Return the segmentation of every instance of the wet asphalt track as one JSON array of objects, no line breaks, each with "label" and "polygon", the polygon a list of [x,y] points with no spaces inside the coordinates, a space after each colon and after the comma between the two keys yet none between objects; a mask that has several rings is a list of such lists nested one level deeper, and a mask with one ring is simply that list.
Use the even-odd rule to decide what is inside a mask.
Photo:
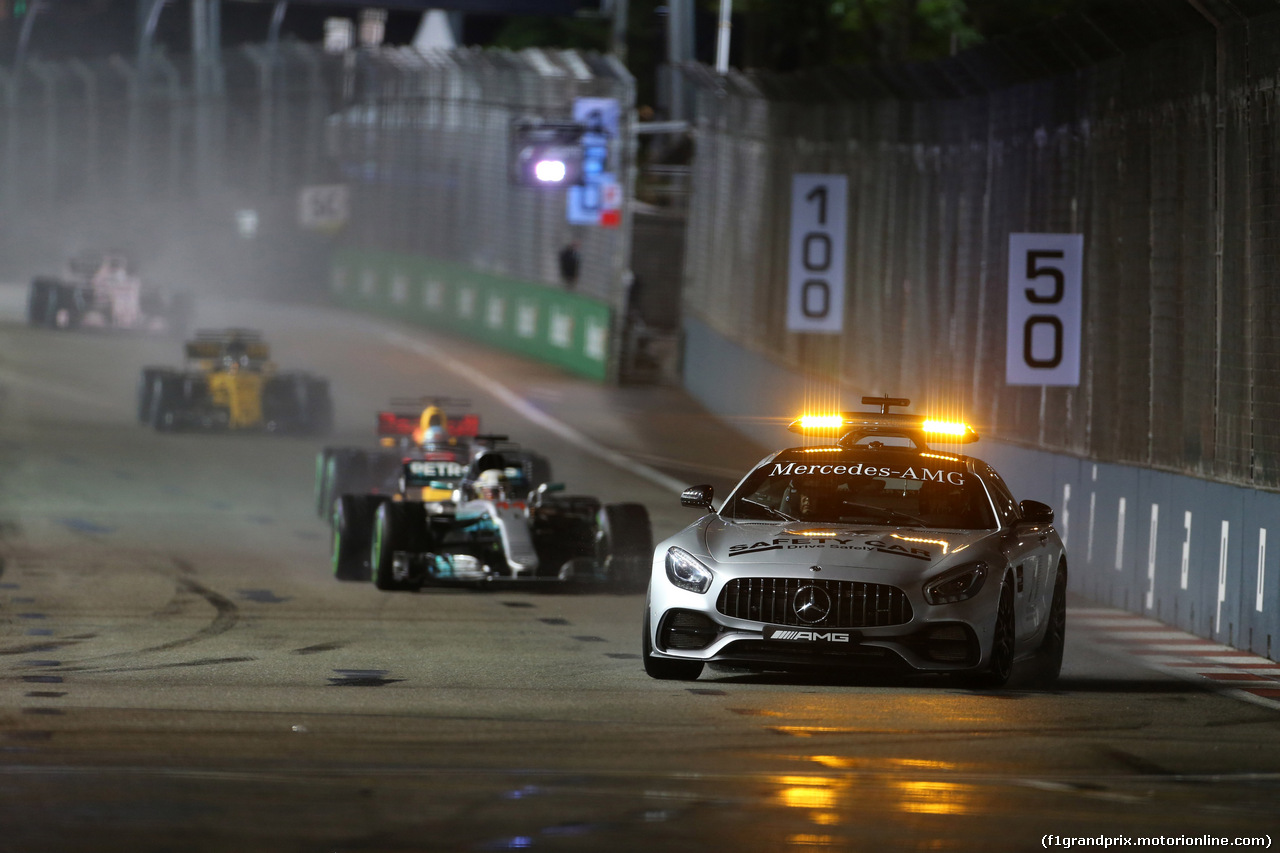
[{"label": "wet asphalt track", "polygon": [[[979,694],[948,682],[818,678],[710,671],[694,684],[661,683],[645,677],[638,657],[642,596],[583,591],[439,590],[394,595],[331,578],[325,529],[311,505],[315,440],[253,436],[156,435],[134,422],[135,381],[142,365],[177,363],[178,342],[107,334],[60,334],[24,328],[7,313],[0,335],[0,851],[791,850],[1030,850],[1046,836],[1271,836],[1280,840],[1280,713],[1144,667],[1140,658],[1112,650],[1093,629],[1071,628],[1060,689]],[[368,443],[375,410],[390,397],[426,393],[470,396],[487,430],[504,431],[547,453],[571,490],[648,504],[659,537],[693,519],[674,497],[675,484],[706,481],[725,487],[763,452],[699,413],[671,389],[605,389],[479,348],[314,307],[204,302],[200,325],[254,325],[266,331],[282,368],[308,368],[331,377],[338,403],[338,443]]]}]

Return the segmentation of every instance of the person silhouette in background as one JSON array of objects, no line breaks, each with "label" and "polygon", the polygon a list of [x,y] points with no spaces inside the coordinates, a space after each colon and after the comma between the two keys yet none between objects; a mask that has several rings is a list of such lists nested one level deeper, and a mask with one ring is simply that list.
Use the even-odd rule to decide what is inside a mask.
[{"label": "person silhouette in background", "polygon": [[579,272],[580,264],[579,243],[575,240],[565,245],[561,250],[558,257],[559,261],[560,276],[567,289],[571,289],[575,287]]}]

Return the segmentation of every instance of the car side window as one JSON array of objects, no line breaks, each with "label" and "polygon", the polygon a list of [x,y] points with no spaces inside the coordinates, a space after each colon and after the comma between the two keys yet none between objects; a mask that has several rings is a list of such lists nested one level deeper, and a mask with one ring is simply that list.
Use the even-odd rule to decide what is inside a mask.
[{"label": "car side window", "polygon": [[1020,516],[1018,505],[1011,492],[998,473],[989,466],[984,473],[984,477],[990,489],[1002,527],[1015,524]]}]

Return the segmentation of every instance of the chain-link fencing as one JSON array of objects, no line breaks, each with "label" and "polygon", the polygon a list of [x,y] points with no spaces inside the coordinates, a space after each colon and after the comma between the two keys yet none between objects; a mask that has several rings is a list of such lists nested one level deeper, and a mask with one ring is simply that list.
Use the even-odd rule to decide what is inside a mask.
[{"label": "chain-link fencing", "polygon": [[[0,276],[20,279],[56,267],[84,247],[125,247],[141,258],[144,274],[216,281],[218,289],[264,293],[325,288],[332,245],[430,257],[516,280],[562,287],[559,251],[573,241],[580,256],[576,293],[618,308],[626,298],[630,221],[624,208],[618,228],[568,224],[565,191],[517,187],[510,178],[511,126],[521,118],[569,119],[576,97],[615,98],[620,123],[608,165],[623,188],[631,185],[634,82],[614,58],[569,51],[362,49],[330,54],[313,45],[284,42],[223,50],[211,74],[196,80],[191,58],[152,53],[147,59],[26,63],[0,74]],[[338,233],[300,228],[299,193],[303,188],[345,183],[351,205],[345,229]]]},{"label": "chain-link fencing", "polygon": [[614,98],[621,109],[609,167],[626,186],[634,158],[630,146],[635,84],[613,57],[567,51],[529,49],[518,52],[491,50],[418,51],[405,48],[357,54],[349,105],[329,121],[328,136],[344,180],[353,187],[353,223],[344,241],[351,246],[425,255],[485,272],[535,282],[560,283],[559,250],[576,241],[580,260],[575,291],[615,305],[620,304],[629,249],[629,220],[613,228],[568,223],[565,190],[521,186],[512,181],[511,127],[520,119],[571,121],[576,98]]},{"label": "chain-link fencing", "polygon": [[[962,411],[995,436],[1102,460],[1132,463],[1256,486],[1280,487],[1280,339],[1276,332],[1280,126],[1275,82],[1280,71],[1280,16],[1275,3],[1148,1],[1109,5],[1105,13],[1057,20],[1037,30],[942,61],[902,67],[831,69],[784,76],[684,70],[700,93],[685,272],[685,310],[719,333],[831,388],[826,396],[856,403],[856,393],[893,393],[936,408]],[[1063,232],[1084,234],[1084,336],[1079,387],[1018,387],[1004,382],[1008,234],[1018,232]],[[842,335],[803,334],[787,330],[789,185],[794,172],[847,175],[849,193],[847,282]]]}]

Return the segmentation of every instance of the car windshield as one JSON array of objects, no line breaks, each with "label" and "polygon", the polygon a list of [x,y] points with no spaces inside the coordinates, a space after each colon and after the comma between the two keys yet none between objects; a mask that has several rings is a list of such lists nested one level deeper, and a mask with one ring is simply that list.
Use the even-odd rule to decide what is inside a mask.
[{"label": "car windshield", "polygon": [[720,515],[738,520],[802,521],[808,523],[864,524],[949,529],[990,529],[996,526],[990,500],[980,479],[959,459],[939,454],[927,454],[912,450],[846,448],[814,448],[784,452],[754,471],[728,498]]}]

